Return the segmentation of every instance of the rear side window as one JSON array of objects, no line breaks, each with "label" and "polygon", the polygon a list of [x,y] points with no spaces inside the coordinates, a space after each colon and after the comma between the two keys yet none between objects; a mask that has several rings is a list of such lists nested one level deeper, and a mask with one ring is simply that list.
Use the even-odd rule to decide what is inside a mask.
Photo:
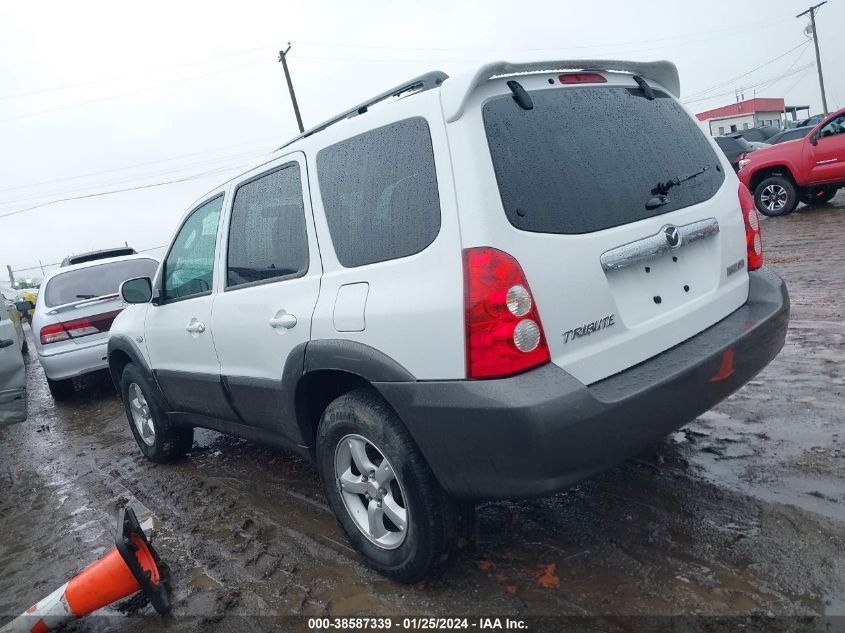
[{"label": "rear side window", "polygon": [[337,256],[342,266],[353,267],[404,257],[420,252],[433,242],[439,232],[441,217],[432,143],[428,123],[422,118],[412,118],[379,128],[325,148],[317,154],[319,184],[327,221]]},{"label": "rear side window", "polygon": [[227,263],[227,287],[304,275],[308,268],[308,247],[299,164],[293,163],[249,182],[238,188],[234,200],[230,224]]},{"label": "rear side window", "polygon": [[[534,108],[522,110],[510,95],[494,98],[483,105],[483,119],[504,210],[512,226],[527,231],[564,234],[581,234],[605,229],[669,212],[705,201],[716,193],[724,180],[717,156],[697,125],[680,105],[663,92],[655,91],[656,99],[649,101],[636,89],[603,86],[540,90],[531,92]],[[645,206],[658,182],[691,175],[705,167],[708,171],[670,190],[668,204],[651,211]]]},{"label": "rear side window", "polygon": [[154,277],[158,265],[155,260],[147,258],[104,263],[55,275],[48,283],[43,295],[45,307],[53,307],[73,303],[104,296],[117,294],[121,283],[130,279],[141,277]]}]

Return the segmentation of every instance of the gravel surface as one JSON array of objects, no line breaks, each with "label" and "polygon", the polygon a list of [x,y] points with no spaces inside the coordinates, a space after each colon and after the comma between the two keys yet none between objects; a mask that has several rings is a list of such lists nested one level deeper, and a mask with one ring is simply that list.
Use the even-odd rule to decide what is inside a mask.
[{"label": "gravel surface", "polygon": [[[412,586],[397,585],[369,570],[347,544],[326,504],[314,467],[292,455],[206,431],[198,431],[190,457],[168,466],[145,462],[133,441],[120,403],[104,376],[96,376],[68,403],[54,404],[37,360],[29,360],[30,417],[27,423],[0,429],[0,623],[46,595],[112,547],[116,511],[128,503],[151,521],[154,543],[170,570],[174,616],[160,621],[142,601],[129,600],[107,609],[123,630],[250,630],[250,619],[232,620],[231,615],[552,615],[595,616],[678,615],[780,616],[845,614],[845,352],[845,197],[841,193],[833,204],[762,222],[767,263],[787,281],[792,300],[792,319],[785,349],[751,384],[649,452],[571,490],[547,499],[516,503],[489,503],[479,508],[475,538],[450,565],[428,581]],[[114,628],[114,619],[91,619],[73,626],[81,630]]]}]

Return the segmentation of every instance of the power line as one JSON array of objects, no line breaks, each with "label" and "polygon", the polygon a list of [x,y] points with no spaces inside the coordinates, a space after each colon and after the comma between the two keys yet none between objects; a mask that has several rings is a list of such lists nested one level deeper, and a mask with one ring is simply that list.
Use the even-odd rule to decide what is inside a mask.
[{"label": "power line", "polygon": [[438,47],[414,47],[362,44],[320,42],[297,40],[296,43],[304,45],[338,48],[350,48],[386,50],[457,52],[530,52],[576,50],[595,48],[611,48],[632,45],[679,40],[685,40],[711,34],[717,34],[721,37],[733,36],[737,32],[752,30],[758,30],[764,26],[785,22],[783,17],[766,22],[743,25],[715,30],[661,38],[652,38],[641,40],[562,47],[508,48],[460,48]]},{"label": "power line", "polygon": [[231,166],[218,168],[190,176],[160,182],[108,191],[68,197],[49,201],[14,211],[0,214],[0,219],[12,216],[57,203],[97,197],[130,191],[151,188],[193,180],[224,171],[229,171],[243,166],[241,165],[235,165]]},{"label": "power line", "polygon": [[8,191],[77,179],[125,170],[167,162],[201,154],[207,154],[227,149],[249,145],[261,142],[274,141],[278,141],[278,136],[275,135],[249,141],[206,149],[170,157],[125,166],[96,172],[90,172],[83,174],[61,178],[13,186],[13,187],[0,188],[0,192]]},{"label": "power line", "polygon": [[[62,262],[54,262],[56,263],[40,264],[28,267],[12,268],[12,273],[24,272],[30,270],[34,270],[45,267],[60,266]],[[144,253],[163,248],[167,247],[170,244],[164,244],[157,246],[151,247],[144,249],[136,249],[138,253]]]},{"label": "power line", "polygon": [[692,93],[686,96],[682,101],[686,102],[693,98],[704,95],[704,94],[731,84],[781,59],[796,50],[808,44],[808,41],[805,41],[785,52],[742,74],[720,83],[712,86]]},{"label": "power line", "polygon": [[220,55],[192,61],[144,70],[137,73],[131,73],[113,77],[90,80],[73,84],[69,84],[4,95],[0,95],[0,100],[5,100],[65,90],[127,79],[140,75],[164,72],[175,69],[207,63],[211,61],[244,55],[270,49],[272,45],[268,45]]},{"label": "power line", "polygon": [[34,112],[3,119],[0,119],[0,123],[24,119],[87,105],[151,91],[159,88],[171,86],[206,77],[239,69],[244,67],[261,63],[265,60],[257,60],[220,69],[209,72],[151,86],[139,89],[123,92],[65,105],[58,107]]},{"label": "power line", "polygon": [[241,160],[259,157],[272,148],[262,148],[262,149],[221,156],[214,158],[177,166],[173,166],[141,174],[136,174],[111,180],[89,183],[65,189],[60,189],[14,199],[0,200],[0,206],[16,205],[36,200],[122,184],[142,181],[165,174],[173,175],[184,170],[210,166],[223,161]]},{"label": "power line", "polygon": [[[813,67],[814,63],[812,63],[799,67],[793,71],[784,73],[775,77],[771,77],[765,80],[752,84],[744,85],[742,90],[761,89],[770,86],[785,78],[793,76]],[[734,90],[729,90],[719,93],[715,93],[694,99],[685,100],[684,103],[688,104],[697,103],[717,99],[721,97],[734,94]]]}]

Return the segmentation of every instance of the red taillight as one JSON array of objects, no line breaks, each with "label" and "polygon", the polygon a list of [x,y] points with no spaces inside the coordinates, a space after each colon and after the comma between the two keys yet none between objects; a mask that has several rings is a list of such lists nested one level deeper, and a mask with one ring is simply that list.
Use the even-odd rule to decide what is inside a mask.
[{"label": "red taillight", "polygon": [[759,269],[763,264],[763,252],[761,228],[759,216],[754,201],[753,197],[745,184],[740,183],[738,194],[746,231],[747,259],[748,271]]},{"label": "red taillight", "polygon": [[42,345],[44,345],[69,339],[69,334],[66,332],[61,324],[52,324],[42,328],[40,332],[40,338]]},{"label": "red taillight", "polygon": [[57,324],[48,325],[41,329],[40,334],[41,343],[45,345],[74,338],[78,338],[102,332],[108,332],[115,318],[120,314],[120,310],[92,316],[76,319]]},{"label": "red taillight", "polygon": [[606,78],[600,74],[596,73],[566,73],[560,75],[559,78],[560,83],[565,84],[592,83],[606,83]]},{"label": "red taillight", "polygon": [[508,376],[548,362],[550,356],[536,305],[524,274],[518,262],[505,252],[489,247],[479,247],[463,250],[464,276],[467,377],[475,379]]}]

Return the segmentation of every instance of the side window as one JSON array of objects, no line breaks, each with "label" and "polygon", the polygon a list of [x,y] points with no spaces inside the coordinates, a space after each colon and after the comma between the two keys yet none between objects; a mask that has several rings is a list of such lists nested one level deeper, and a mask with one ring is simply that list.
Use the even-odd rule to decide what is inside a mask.
[{"label": "side window", "polygon": [[845,132],[845,115],[841,115],[834,118],[821,129],[820,136],[823,137],[837,135]]},{"label": "side window", "polygon": [[220,214],[223,203],[223,196],[221,195],[196,209],[185,222],[176,237],[163,265],[162,280],[162,298],[164,302],[210,292],[213,286],[213,273],[217,233]]},{"label": "side window", "polygon": [[227,287],[281,278],[302,276],[307,272],[309,263],[306,227],[299,165],[294,163],[253,180],[239,187],[235,196],[230,224],[227,263]]},{"label": "side window", "polygon": [[433,242],[439,232],[441,216],[432,145],[429,127],[424,118],[412,118],[381,127],[322,149],[317,156],[319,184],[327,221],[336,253],[341,264],[347,268],[404,257],[420,252]]}]

